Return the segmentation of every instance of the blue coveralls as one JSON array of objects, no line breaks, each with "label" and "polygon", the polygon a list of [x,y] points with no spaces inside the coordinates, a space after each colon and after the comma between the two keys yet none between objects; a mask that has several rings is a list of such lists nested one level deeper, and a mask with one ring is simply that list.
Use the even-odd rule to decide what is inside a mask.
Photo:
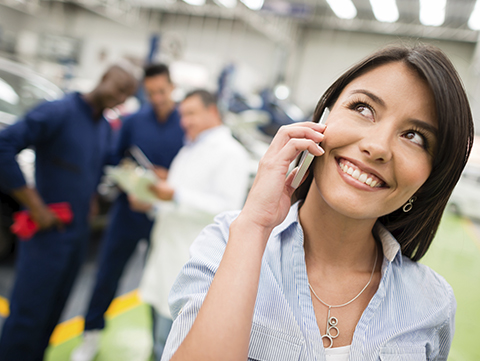
[{"label": "blue coveralls", "polygon": [[96,190],[103,167],[108,157],[111,129],[108,123],[103,117],[97,120],[93,120],[93,110],[78,93],[73,93],[58,101],[42,103],[30,112],[21,120],[0,133],[0,186],[8,191],[25,185],[25,180],[14,158],[19,151],[30,146],[34,147],[36,154],[36,186],[40,195],[46,203],[69,202],[74,214],[73,222],[60,231],[56,229],[40,232],[28,241],[19,243],[16,265],[16,276],[10,300],[10,314],[4,324],[0,342],[0,361],[41,361],[51,335],[59,319],[87,249],[89,228],[88,219],[91,200]]},{"label": "blue coveralls", "polygon": [[[153,222],[145,214],[132,211],[129,206],[128,200],[125,194],[121,193],[114,203],[110,213],[110,222],[103,238],[99,258],[99,268],[97,274],[96,282],[85,319],[85,330],[98,329],[103,329],[105,325],[104,315],[115,295],[119,280],[126,264],[141,239],[149,240]],[[162,123],[158,121],[152,107],[147,104],[138,112],[125,119],[124,123],[121,129],[114,155],[114,162],[119,162],[121,158],[127,155],[127,150],[133,145],[138,146],[154,165],[168,168],[174,157],[183,145],[184,133],[180,126],[180,115],[176,109],[171,113],[166,121]]]}]

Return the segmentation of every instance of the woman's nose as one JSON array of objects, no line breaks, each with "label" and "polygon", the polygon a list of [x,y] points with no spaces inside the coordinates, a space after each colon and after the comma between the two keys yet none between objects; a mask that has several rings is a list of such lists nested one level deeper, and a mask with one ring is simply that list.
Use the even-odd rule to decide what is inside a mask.
[{"label": "woman's nose", "polygon": [[366,155],[369,160],[377,162],[385,163],[391,160],[392,156],[392,147],[393,143],[392,130],[387,126],[382,125],[378,124],[372,128],[365,131],[363,138],[360,143],[360,150]]}]

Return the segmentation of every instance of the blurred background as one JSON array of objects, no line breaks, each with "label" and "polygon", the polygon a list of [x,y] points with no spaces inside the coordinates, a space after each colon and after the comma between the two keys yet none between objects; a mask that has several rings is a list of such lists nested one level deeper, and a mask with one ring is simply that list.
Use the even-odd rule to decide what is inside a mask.
[{"label": "blurred background", "polygon": [[[335,78],[353,63],[385,44],[427,42],[440,47],[451,59],[463,80],[470,100],[477,129],[480,129],[480,1],[468,0],[0,0],[0,129],[7,126],[39,101],[59,98],[67,91],[90,91],[108,66],[125,58],[140,68],[148,62],[164,62],[170,66],[177,101],[192,88],[204,87],[218,94],[224,121],[252,155],[252,170],[280,125],[311,119],[317,100]],[[453,286],[458,301],[457,330],[449,360],[480,360],[479,337],[480,309],[480,145],[477,137],[472,157],[454,193],[437,238],[429,254],[422,260],[443,275]],[[111,325],[97,360],[148,360],[148,320],[135,292],[141,272],[146,245],[141,244],[124,277],[116,308],[111,311]],[[64,322],[52,338],[50,360],[67,360],[69,351],[77,344],[86,293],[90,289],[95,268],[94,261],[98,243],[106,218],[100,217],[93,226],[95,230],[90,254],[68,308],[62,318]],[[0,317],[8,315],[8,297],[14,274],[14,240],[8,229],[8,218],[17,206],[4,194],[1,198],[0,237]],[[143,99],[140,91],[136,97],[106,114],[114,129],[121,127],[122,117],[137,110]],[[33,152],[27,150],[19,157],[27,176],[32,174]],[[106,181],[100,185],[106,209],[111,198],[111,185]]]}]

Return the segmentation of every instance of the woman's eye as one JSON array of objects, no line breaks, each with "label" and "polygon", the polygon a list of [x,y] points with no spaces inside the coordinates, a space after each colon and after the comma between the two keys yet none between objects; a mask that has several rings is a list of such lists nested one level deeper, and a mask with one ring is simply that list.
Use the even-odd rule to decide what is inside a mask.
[{"label": "woman's eye", "polygon": [[355,107],[355,110],[364,116],[373,120],[374,119],[374,115],[372,110],[367,106],[363,104],[360,104]]},{"label": "woman's eye", "polygon": [[410,131],[405,134],[405,138],[413,142],[414,143],[419,145],[423,147],[425,146],[425,141],[423,136],[417,132],[413,131]]}]

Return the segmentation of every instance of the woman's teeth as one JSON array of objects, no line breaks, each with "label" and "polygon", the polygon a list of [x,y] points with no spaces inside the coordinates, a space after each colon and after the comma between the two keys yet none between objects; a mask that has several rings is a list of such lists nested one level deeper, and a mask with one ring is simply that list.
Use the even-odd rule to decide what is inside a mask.
[{"label": "woman's teeth", "polygon": [[342,171],[347,174],[351,176],[355,179],[373,188],[377,188],[382,186],[383,182],[378,179],[374,176],[362,172],[358,169],[347,165],[341,162],[340,161],[339,165]]}]

